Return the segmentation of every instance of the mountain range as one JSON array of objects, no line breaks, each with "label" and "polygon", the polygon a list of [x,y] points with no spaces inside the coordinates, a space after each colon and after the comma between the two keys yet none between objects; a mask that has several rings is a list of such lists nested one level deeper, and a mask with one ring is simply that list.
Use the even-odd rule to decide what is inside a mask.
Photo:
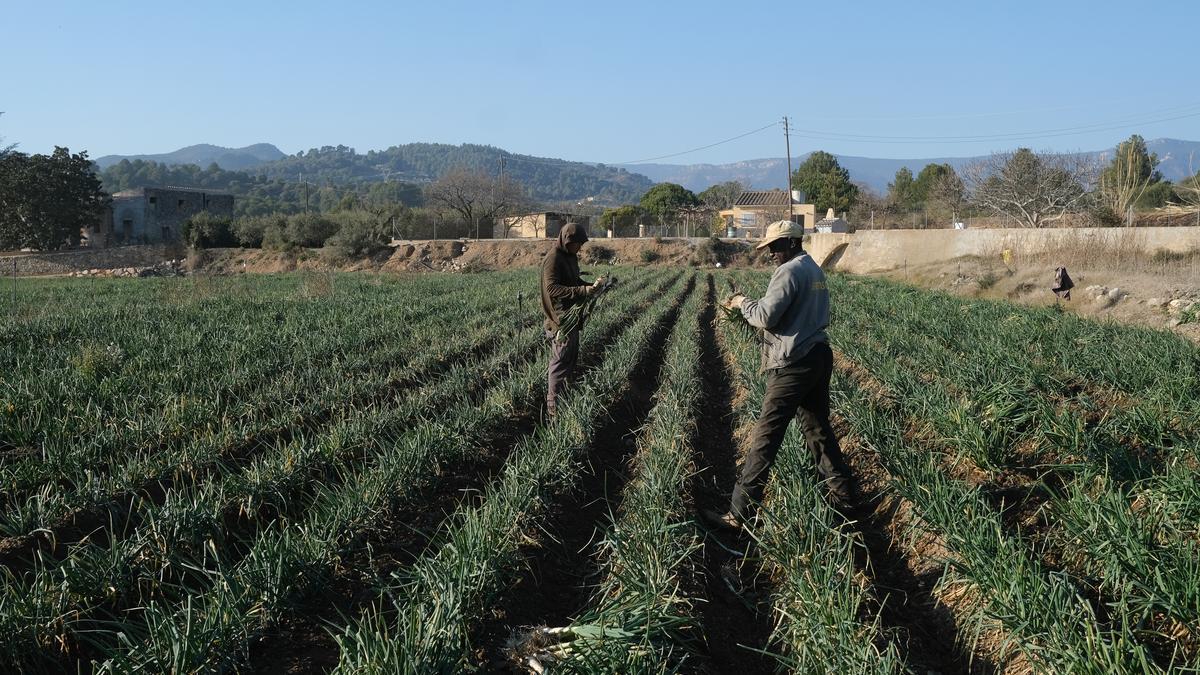
[{"label": "mountain range", "polygon": [[[632,172],[641,173],[655,182],[671,182],[680,184],[695,192],[717,183],[736,180],[745,185],[763,189],[784,187],[787,171],[785,157],[748,160],[725,164],[695,164],[691,165],[653,164],[620,165]],[[910,159],[885,159],[843,155],[835,155],[840,165],[848,170],[852,180],[864,184],[883,194],[901,167],[908,167],[915,175],[926,165],[932,163],[948,163],[961,172],[962,168],[986,157],[945,157]],[[1165,179],[1175,182],[1200,172],[1200,142],[1163,138],[1146,141],[1147,150],[1157,155],[1160,162],[1158,169]],[[1111,159],[1113,149],[1079,153],[1105,163]],[[805,154],[792,158],[792,168],[798,167],[809,155]]]},{"label": "mountain range", "polygon": [[[204,168],[214,163],[223,169],[247,171],[275,178],[295,178],[302,174],[336,182],[395,180],[427,182],[454,165],[492,171],[501,165],[516,179],[528,185],[534,197],[549,202],[577,201],[591,197],[601,204],[634,202],[652,183],[673,182],[697,192],[715,184],[736,180],[748,187],[767,189],[785,185],[786,158],[762,158],[723,164],[653,164],[608,165],[520,155],[490,146],[413,143],[361,154],[346,146],[326,147],[289,156],[267,142],[237,149],[205,144],[189,146],[170,153],[151,155],[108,155],[95,160],[102,170],[125,159],[151,161],[169,165],[194,164]],[[959,170],[983,156],[891,159],[835,155],[853,179],[883,194],[899,169],[907,166],[915,175],[928,163],[947,163]],[[1166,180],[1177,181],[1200,172],[1200,142],[1163,138],[1147,141],[1147,149],[1159,157],[1159,170]],[[1111,157],[1112,149],[1080,153],[1102,162]],[[793,170],[808,157],[808,153],[792,158]]]}]

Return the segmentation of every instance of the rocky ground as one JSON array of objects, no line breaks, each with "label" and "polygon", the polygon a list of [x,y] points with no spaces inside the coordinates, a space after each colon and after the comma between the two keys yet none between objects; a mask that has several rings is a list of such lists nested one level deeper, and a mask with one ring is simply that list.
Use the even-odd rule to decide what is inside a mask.
[{"label": "rocky ground", "polygon": [[955,261],[886,273],[881,276],[929,288],[944,290],[958,295],[1007,300],[1029,305],[1046,305],[1058,303],[1065,308],[1090,318],[1170,330],[1200,343],[1200,270],[1191,263],[1168,265],[1147,265],[1139,269],[1106,265],[1067,270],[1075,284],[1070,300],[1059,300],[1050,289],[1054,281],[1054,265],[1007,266],[988,260],[965,258]]},{"label": "rocky ground", "polygon": [[109,269],[101,268],[87,269],[72,273],[66,276],[99,278],[110,277],[170,277],[185,276],[187,272],[185,259],[174,259],[161,262],[150,266],[113,268]]}]

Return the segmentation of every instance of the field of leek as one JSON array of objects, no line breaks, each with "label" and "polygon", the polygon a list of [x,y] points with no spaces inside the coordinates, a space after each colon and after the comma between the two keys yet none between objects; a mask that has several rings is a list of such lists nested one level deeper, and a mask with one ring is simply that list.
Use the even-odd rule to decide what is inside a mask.
[{"label": "field of leek", "polygon": [[229,278],[19,280],[0,320],[0,666],[3,672],[639,673],[644,672],[1132,673],[1196,671],[1200,656],[1200,348],[1170,334],[1085,321],[1062,312],[956,298],[868,278],[833,276],[834,423],[862,489],[862,503],[844,513],[826,504],[797,429],[785,439],[759,519],[739,538],[709,531],[695,517],[697,507],[721,508],[764,389],[755,336],[724,320],[716,304],[733,288],[761,293],[769,272],[656,268],[616,269],[619,284],[600,299],[583,330],[578,382],[553,419],[543,415],[546,361],[535,269],[460,275],[300,274]]}]

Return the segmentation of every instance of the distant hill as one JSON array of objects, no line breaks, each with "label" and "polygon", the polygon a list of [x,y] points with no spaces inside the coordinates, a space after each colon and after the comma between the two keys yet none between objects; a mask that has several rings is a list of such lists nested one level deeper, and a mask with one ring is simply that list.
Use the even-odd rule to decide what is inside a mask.
[{"label": "distant hill", "polygon": [[[635,203],[654,183],[643,175],[617,167],[516,154],[491,146],[467,144],[461,145],[412,143],[363,154],[343,145],[317,148],[287,156],[271,144],[259,144],[237,149],[208,145],[198,145],[159,155],[109,155],[95,160],[101,170],[109,169],[124,160],[150,162],[169,167],[192,165],[205,169],[214,163],[225,171],[243,171],[273,180],[298,182],[302,176],[306,182],[319,186],[339,186],[390,181],[418,184],[431,182],[452,168],[463,167],[490,172],[502,171],[524,185],[535,200],[545,204],[562,205],[586,200],[596,206]],[[140,187],[136,172],[118,181],[124,187]]]},{"label": "distant hill", "polygon": [[226,170],[238,170],[254,168],[265,163],[281,159],[287,156],[272,144],[261,143],[239,148],[229,148],[208,144],[200,144],[186,147],[169,153],[141,155],[109,155],[98,158],[94,161],[101,169],[105,169],[125,159],[151,161],[169,165],[185,165],[190,164],[206,167],[214,163]]},{"label": "distant hill", "polygon": [[[640,172],[656,182],[675,182],[694,191],[699,191],[718,183],[733,180],[758,188],[783,187],[787,171],[785,158],[766,158],[717,165],[711,164],[679,165],[663,164],[622,165],[627,169]],[[949,163],[957,170],[983,157],[950,157],[907,159],[884,159],[837,155],[838,162],[849,171],[852,180],[866,184],[876,191],[886,192],[888,183],[892,181],[897,170],[906,166],[916,174],[928,163]],[[1200,171],[1200,142],[1171,139],[1154,139],[1147,142],[1148,151],[1157,154],[1160,160],[1159,170],[1167,180],[1176,182]],[[1112,156],[1112,149],[1083,153],[1103,162]],[[793,158],[793,169],[807,158],[806,154]],[[1189,157],[1193,168],[1189,171]]]},{"label": "distant hill", "polygon": [[456,145],[423,143],[412,143],[361,154],[345,146],[329,146],[310,150],[256,168],[268,177],[296,179],[302,172],[306,179],[335,182],[400,180],[415,183],[427,183],[458,166],[491,173],[502,170],[527,188],[534,199],[543,203],[573,202],[590,199],[595,205],[610,205],[636,202],[654,183],[646,176],[618,167],[517,154],[496,147],[471,144]]},{"label": "distant hill", "polygon": [[[316,186],[343,186],[381,182],[428,183],[455,166],[493,172],[504,171],[527,187],[535,201],[560,207],[584,200],[595,206],[635,203],[656,182],[675,182],[697,192],[718,183],[736,179],[751,188],[783,187],[787,166],[784,158],[755,159],[726,164],[665,164],[608,165],[523,155],[486,145],[414,143],[361,153],[347,146],[326,146],[287,156],[271,144],[261,143],[238,149],[202,144],[159,155],[109,155],[95,160],[102,170],[114,166],[123,159],[151,161],[167,166],[195,165],[204,169],[215,163],[225,171],[242,171],[274,181],[298,183],[302,174],[305,181]],[[899,168],[907,166],[915,174],[928,163],[948,163],[958,169],[982,157],[944,157],[905,159],[886,159],[838,155],[839,162],[849,171],[852,179],[883,193]],[[1200,142],[1171,139],[1147,140],[1147,148],[1158,155],[1163,176],[1174,183],[1200,170]],[[1113,149],[1082,153],[1106,162]],[[120,184],[137,187],[136,171]],[[807,158],[807,154],[793,158],[793,169]]]}]

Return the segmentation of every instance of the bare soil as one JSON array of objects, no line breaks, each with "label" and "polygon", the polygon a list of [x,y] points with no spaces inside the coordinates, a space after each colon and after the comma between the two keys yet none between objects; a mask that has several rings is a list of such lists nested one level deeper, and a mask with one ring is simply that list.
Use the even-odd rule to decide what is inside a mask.
[{"label": "bare soil", "polygon": [[[700,607],[702,632],[708,648],[700,667],[713,674],[737,672],[748,675],[774,672],[774,662],[757,650],[767,649],[771,633],[771,608],[765,597],[752,596],[748,599],[734,595],[725,585],[720,572],[725,564],[741,562],[728,551],[746,545],[727,536],[724,542],[716,540],[718,534],[706,533],[703,544],[704,580],[703,603]],[[701,369],[704,379],[704,401],[695,438],[697,472],[694,477],[692,488],[696,508],[719,512],[727,510],[736,476],[738,445],[735,436],[734,390],[730,373],[715,332],[716,310],[716,291],[711,275],[707,281],[707,298],[700,318],[701,332]]]}]

